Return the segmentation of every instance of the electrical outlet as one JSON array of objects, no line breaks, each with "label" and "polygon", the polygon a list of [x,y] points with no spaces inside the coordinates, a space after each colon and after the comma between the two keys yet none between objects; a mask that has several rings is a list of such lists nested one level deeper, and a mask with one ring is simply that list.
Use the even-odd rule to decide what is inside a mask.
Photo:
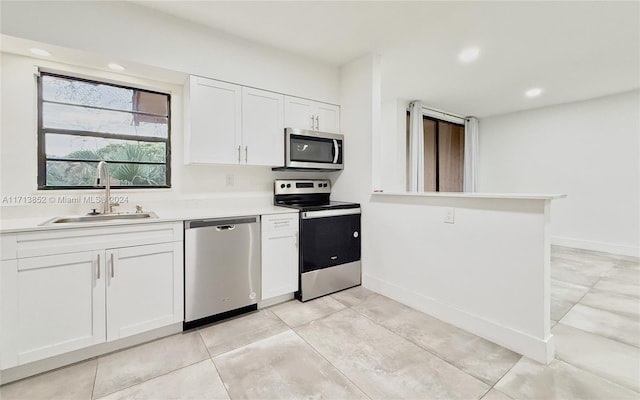
[{"label": "electrical outlet", "polygon": [[233,187],[235,182],[235,179],[234,174],[229,173],[227,174],[226,175],[226,186],[229,187]]},{"label": "electrical outlet", "polygon": [[444,221],[445,223],[454,224],[455,222],[455,209],[451,207],[445,209],[445,214]]}]

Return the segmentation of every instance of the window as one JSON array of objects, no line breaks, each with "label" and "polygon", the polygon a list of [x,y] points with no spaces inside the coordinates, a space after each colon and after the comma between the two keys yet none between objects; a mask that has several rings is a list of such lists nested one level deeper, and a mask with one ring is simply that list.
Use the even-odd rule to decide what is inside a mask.
[{"label": "window", "polygon": [[[465,136],[465,126],[459,124],[430,117],[423,116],[424,142],[424,191],[463,192],[464,160]],[[410,120],[409,113],[407,113],[407,161],[409,157],[409,132]]]},{"label": "window", "polygon": [[42,72],[38,81],[38,189],[71,189],[94,188],[97,163],[103,159],[108,164],[113,188],[165,188],[170,186],[170,95],[113,84]]}]

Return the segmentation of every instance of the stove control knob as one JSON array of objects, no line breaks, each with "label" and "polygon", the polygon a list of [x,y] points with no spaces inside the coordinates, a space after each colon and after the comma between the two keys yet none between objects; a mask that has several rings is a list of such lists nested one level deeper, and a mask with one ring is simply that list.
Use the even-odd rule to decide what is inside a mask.
[{"label": "stove control knob", "polygon": [[289,188],[291,187],[291,184],[287,184],[286,187]]},{"label": "stove control knob", "polygon": [[353,234],[354,239],[355,238],[358,238],[359,234],[358,230],[357,232],[356,230]]},{"label": "stove control knob", "polygon": [[322,186],[327,187],[328,185],[326,183]]},{"label": "stove control knob", "polygon": [[280,186],[281,188],[285,188],[285,184],[281,184]]}]

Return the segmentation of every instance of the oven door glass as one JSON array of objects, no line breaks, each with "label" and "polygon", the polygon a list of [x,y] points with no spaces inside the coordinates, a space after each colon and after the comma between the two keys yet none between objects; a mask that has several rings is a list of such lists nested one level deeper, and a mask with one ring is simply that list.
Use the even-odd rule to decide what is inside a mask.
[{"label": "oven door glass", "polygon": [[342,146],[341,140],[334,139],[318,138],[306,136],[294,135],[290,135],[290,160],[294,162],[306,162],[328,164],[342,164],[341,148]]},{"label": "oven door glass", "polygon": [[301,238],[302,249],[301,254],[302,261],[301,268],[302,273],[360,260],[361,255],[360,220],[360,214],[338,216],[307,219],[302,219]]}]

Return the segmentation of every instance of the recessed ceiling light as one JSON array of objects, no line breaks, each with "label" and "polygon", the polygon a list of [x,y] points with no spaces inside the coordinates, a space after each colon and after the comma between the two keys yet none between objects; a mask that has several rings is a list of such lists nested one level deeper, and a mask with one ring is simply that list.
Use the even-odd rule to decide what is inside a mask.
[{"label": "recessed ceiling light", "polygon": [[108,63],[108,67],[113,70],[118,71],[124,71],[125,69],[126,68],[118,64],[114,63],[110,63],[109,65]]},{"label": "recessed ceiling light", "polygon": [[480,49],[476,47],[465,48],[462,52],[460,52],[458,57],[460,61],[468,63],[473,61],[477,59],[480,51]]},{"label": "recessed ceiling light", "polygon": [[527,90],[525,93],[526,96],[532,98],[530,97],[535,97],[539,96],[542,92],[542,89],[540,88],[534,88]]},{"label": "recessed ceiling light", "polygon": [[52,54],[45,50],[37,48],[30,48],[29,51],[33,54],[46,57],[51,56],[51,55]]}]

